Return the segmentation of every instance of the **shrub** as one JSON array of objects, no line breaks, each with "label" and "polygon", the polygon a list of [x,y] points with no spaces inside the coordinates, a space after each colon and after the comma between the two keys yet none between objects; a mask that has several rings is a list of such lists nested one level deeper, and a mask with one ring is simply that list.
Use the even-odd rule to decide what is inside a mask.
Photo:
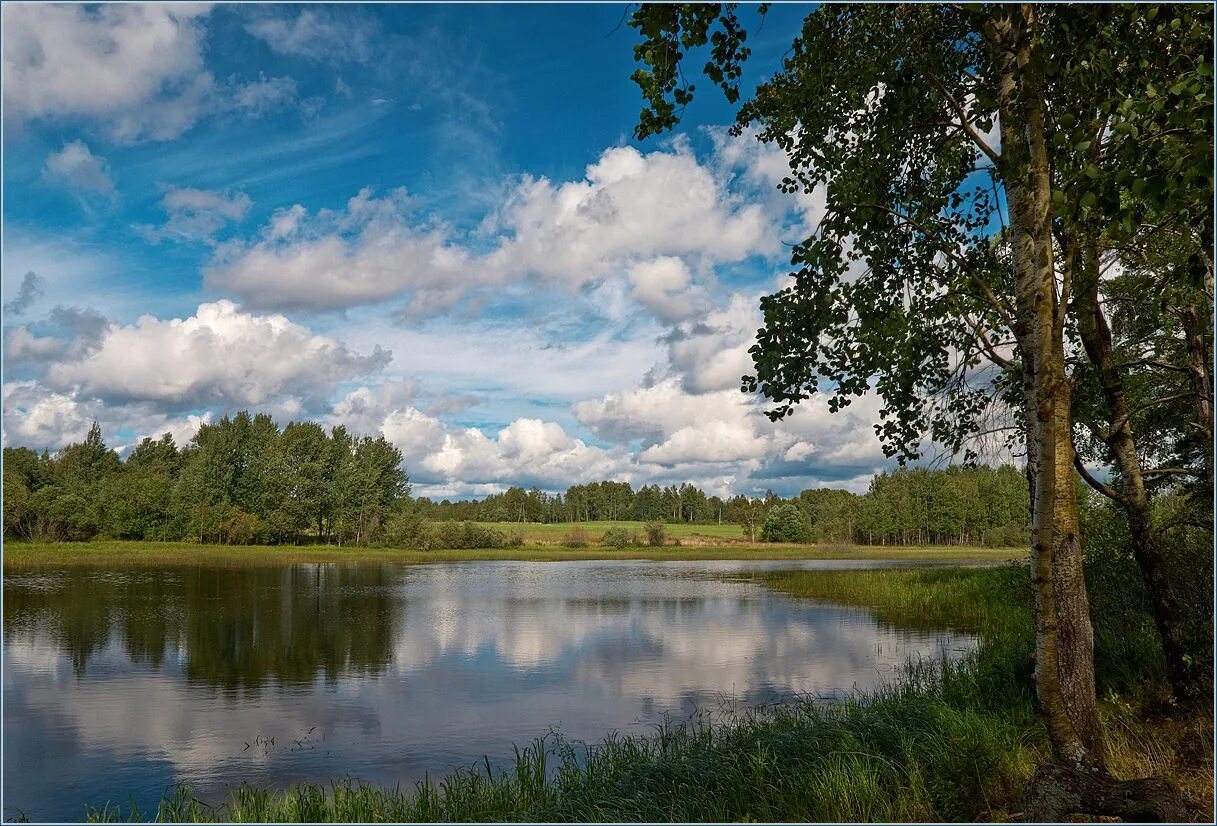
[{"label": "shrub", "polygon": [[1014,547],[1029,546],[1030,542],[1029,532],[1026,526],[1017,524],[1011,524],[1005,526],[986,529],[983,534],[982,542],[987,547]]},{"label": "shrub", "polygon": [[248,513],[238,508],[233,508],[223,525],[223,541],[231,545],[244,545],[259,541],[263,538],[263,524],[257,515]]},{"label": "shrub", "polygon": [[522,547],[525,541],[523,531],[519,529],[516,529],[506,536],[504,543],[504,547]]},{"label": "shrub", "polygon": [[384,541],[390,546],[395,547],[420,549],[425,547],[427,540],[427,523],[419,511],[413,507],[406,506],[400,509],[389,518],[385,525],[384,532]]},{"label": "shrub", "polygon": [[431,540],[430,547],[436,549],[490,549],[503,547],[505,540],[504,534],[496,529],[473,522],[440,522],[431,524]]},{"label": "shrub", "polygon": [[631,537],[630,533],[627,529],[620,527],[615,527],[605,531],[602,540],[602,544],[606,546],[621,549],[627,547],[631,542]]},{"label": "shrub", "polygon": [[766,516],[762,528],[761,537],[764,542],[778,542],[801,543],[809,542],[811,537],[810,527],[805,520],[802,512],[798,506],[788,503],[780,503],[770,509]]},{"label": "shrub", "polygon": [[662,522],[651,522],[646,525],[646,532],[647,544],[651,546],[656,547],[664,545],[666,536],[666,529]]},{"label": "shrub", "polygon": [[584,530],[580,528],[575,528],[568,532],[565,541],[565,545],[572,548],[583,548],[588,546],[588,541],[587,536]]}]

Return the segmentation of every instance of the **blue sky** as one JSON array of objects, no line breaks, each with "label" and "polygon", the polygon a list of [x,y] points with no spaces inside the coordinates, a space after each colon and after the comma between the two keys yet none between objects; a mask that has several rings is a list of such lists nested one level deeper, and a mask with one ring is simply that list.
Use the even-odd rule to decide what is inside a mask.
[{"label": "blue sky", "polygon": [[[519,482],[554,489],[600,477],[642,482],[694,481],[718,492],[794,491],[821,484],[860,486],[885,462],[871,431],[877,405],[865,399],[834,417],[816,400],[789,421],[773,426],[738,388],[758,321],[757,298],[782,286],[790,243],[801,239],[823,208],[816,198],[776,192],[786,161],[774,148],[725,134],[733,111],[707,83],[677,133],[639,143],[630,136],[641,102],[632,82],[634,31],[623,23],[624,5],[361,5],[69,6],[4,5],[4,443],[54,449],[81,436],[95,418],[116,447],[167,431],[186,442],[199,423],[246,407],[384,433],[401,447],[418,491],[435,495],[477,495]],[[745,89],[776,67],[807,7],[777,6],[754,38]]]}]

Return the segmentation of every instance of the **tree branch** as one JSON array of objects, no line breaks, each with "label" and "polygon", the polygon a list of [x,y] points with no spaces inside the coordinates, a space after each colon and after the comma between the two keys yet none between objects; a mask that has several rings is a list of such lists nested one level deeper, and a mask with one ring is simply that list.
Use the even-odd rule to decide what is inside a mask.
[{"label": "tree branch", "polygon": [[1105,496],[1121,504],[1125,504],[1125,498],[1123,494],[1094,477],[1085,466],[1075,448],[1074,455],[1074,467],[1082,478],[1094,489]]},{"label": "tree branch", "polygon": [[967,113],[965,109],[937,78],[930,75],[925,79],[943,95],[951,109],[956,113],[960,120],[960,124],[952,124],[966,133],[983,153],[992,161],[995,166],[1000,163],[1000,155],[983,138],[968,121]]}]

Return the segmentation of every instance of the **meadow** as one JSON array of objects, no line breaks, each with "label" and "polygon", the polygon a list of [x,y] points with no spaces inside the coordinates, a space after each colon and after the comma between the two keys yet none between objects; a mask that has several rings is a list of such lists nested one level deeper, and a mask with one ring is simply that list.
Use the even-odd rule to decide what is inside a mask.
[{"label": "meadow", "polygon": [[[604,531],[612,527],[643,526],[639,523],[594,522],[571,525],[524,525],[524,544],[514,547],[483,549],[445,549],[425,551],[404,548],[326,545],[223,545],[176,542],[97,540],[85,542],[49,542],[5,541],[2,551],[5,569],[38,566],[88,565],[159,565],[325,563],[382,561],[414,564],[490,560],[551,561],[621,559],[672,560],[778,560],[849,559],[929,561],[976,561],[999,562],[1026,557],[1026,548],[981,548],[962,546],[883,546],[794,544],[733,542],[697,532],[708,526],[669,526],[689,530],[671,533],[665,546],[608,547],[598,544]],[[582,530],[586,547],[570,547],[570,531]],[[506,533],[519,526],[514,523],[490,523]]]}]

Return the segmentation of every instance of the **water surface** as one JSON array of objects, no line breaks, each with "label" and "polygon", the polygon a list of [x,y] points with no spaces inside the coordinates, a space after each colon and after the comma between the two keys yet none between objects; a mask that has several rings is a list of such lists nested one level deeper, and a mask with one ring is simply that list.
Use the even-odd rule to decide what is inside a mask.
[{"label": "water surface", "polygon": [[877,561],[687,562],[598,561],[590,562],[476,562],[435,565],[351,564],[103,570],[82,568],[28,570],[4,578],[4,818],[76,820],[88,804],[134,801],[148,813],[168,785],[187,781],[207,800],[240,781],[277,785],[349,775],[390,785],[436,776],[487,757],[502,765],[512,748],[554,728],[570,739],[596,741],[611,732],[640,733],[666,716],[679,718],[723,703],[757,704],[805,693],[826,698],[875,687],[911,658],[955,657],[975,644],[969,635],[879,624],[867,611],[784,597],[748,578],[761,569],[881,567]]}]

